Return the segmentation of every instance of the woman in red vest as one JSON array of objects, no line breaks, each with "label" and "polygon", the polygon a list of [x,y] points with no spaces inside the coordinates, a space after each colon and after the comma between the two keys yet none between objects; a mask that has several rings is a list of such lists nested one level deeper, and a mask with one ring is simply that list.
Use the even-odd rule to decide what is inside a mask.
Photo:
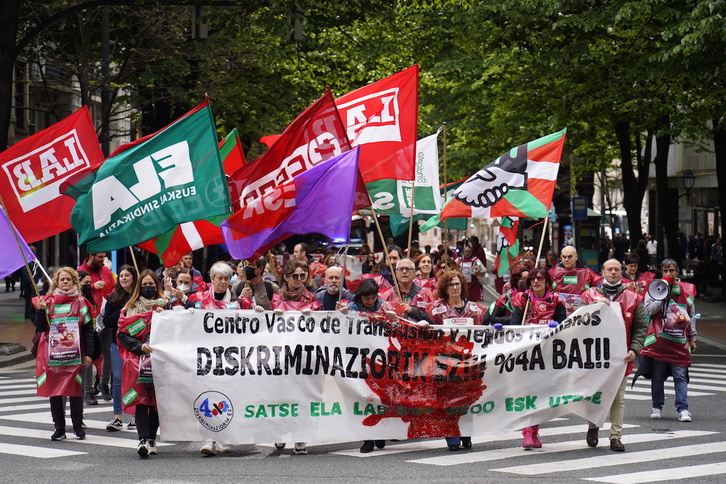
[{"label": "woman in red vest", "polygon": [[[566,308],[559,300],[557,294],[550,291],[551,281],[549,272],[544,267],[538,267],[529,272],[526,282],[526,290],[515,295],[513,302],[514,309],[511,319],[511,324],[542,325],[547,325],[554,327],[566,318]],[[523,437],[522,445],[523,449],[541,448],[542,444],[538,435],[539,426],[537,425],[522,429]]]},{"label": "woman in red vest", "polygon": [[93,331],[93,311],[91,303],[86,300],[81,293],[78,273],[70,267],[62,267],[54,275],[47,295],[32,299],[37,310],[34,322],[36,329],[40,334],[36,362],[37,396],[50,397],[51,413],[55,430],[50,440],[58,441],[66,438],[66,426],[63,396],[69,397],[73,429],[77,439],[85,439],[86,432],[83,428],[83,389],[80,375],[81,367],[90,367],[94,348]]}]

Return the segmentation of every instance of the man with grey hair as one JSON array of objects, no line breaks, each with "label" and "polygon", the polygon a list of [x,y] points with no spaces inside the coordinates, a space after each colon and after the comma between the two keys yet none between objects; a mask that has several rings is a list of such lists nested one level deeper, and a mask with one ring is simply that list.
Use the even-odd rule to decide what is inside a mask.
[{"label": "man with grey hair", "polygon": [[331,266],[326,269],[323,280],[324,285],[315,292],[315,296],[322,306],[323,310],[328,311],[338,310],[345,305],[338,302],[341,300],[353,301],[353,294],[346,289],[342,287],[343,283],[343,269],[336,266]]},{"label": "man with grey hair", "polygon": [[[429,304],[436,299],[430,289],[421,287],[414,283],[415,271],[415,265],[413,261],[407,258],[402,258],[396,263],[395,276],[398,282],[398,286],[390,288],[381,294],[381,300],[392,303],[398,316],[417,322],[423,321],[430,322],[430,318],[425,310]],[[397,290],[400,290],[400,299]]]},{"label": "man with grey hair", "polygon": [[[610,450],[621,453],[625,448],[621,441],[625,406],[625,389],[636,358],[642,349],[648,325],[642,303],[642,297],[637,293],[626,288],[622,281],[621,263],[616,259],[610,259],[603,263],[602,269],[603,281],[598,287],[587,290],[582,296],[583,303],[603,302],[610,306],[611,301],[618,303],[625,323],[626,341],[628,350],[624,361],[627,365],[625,373],[610,409]],[[593,422],[588,422],[589,426],[586,437],[587,446],[596,447],[599,442],[598,434],[599,429]]]}]

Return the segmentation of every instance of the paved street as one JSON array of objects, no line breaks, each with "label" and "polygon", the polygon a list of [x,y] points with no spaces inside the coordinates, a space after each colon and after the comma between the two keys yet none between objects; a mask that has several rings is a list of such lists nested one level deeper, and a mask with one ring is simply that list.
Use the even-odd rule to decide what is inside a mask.
[{"label": "paved street", "polygon": [[[137,440],[135,431],[107,432],[105,427],[111,417],[111,403],[101,400],[98,406],[86,406],[84,419],[88,429],[87,441],[76,441],[69,432],[67,441],[51,442],[52,426],[47,398],[36,397],[32,361],[0,368],[0,482],[24,483],[29,482],[78,483],[83,482],[181,482],[185,483],[220,482],[461,482],[526,483],[536,476],[559,483],[592,482],[633,483],[656,482],[726,483],[726,420],[722,417],[726,393],[726,346],[713,337],[720,325],[720,304],[698,304],[704,328],[713,327],[702,339],[690,373],[689,400],[694,419],[691,423],[679,423],[673,404],[672,382],[666,383],[667,397],[663,420],[650,420],[649,380],[639,380],[633,389],[628,389],[624,437],[625,453],[614,453],[609,450],[606,429],[600,432],[600,445],[594,449],[588,448],[584,441],[586,425],[579,417],[570,416],[542,425],[543,449],[527,451],[520,449],[521,434],[517,432],[473,439],[473,449],[456,453],[446,450],[443,439],[388,442],[385,449],[366,454],[359,454],[360,442],[338,442],[321,445],[309,443],[309,455],[293,455],[289,448],[279,454],[269,445],[235,446],[234,453],[206,458],[199,453],[199,443],[161,442],[159,455],[142,462],[135,452]],[[9,337],[27,337],[12,320],[20,306],[4,294],[0,299],[0,341],[7,342]]]}]

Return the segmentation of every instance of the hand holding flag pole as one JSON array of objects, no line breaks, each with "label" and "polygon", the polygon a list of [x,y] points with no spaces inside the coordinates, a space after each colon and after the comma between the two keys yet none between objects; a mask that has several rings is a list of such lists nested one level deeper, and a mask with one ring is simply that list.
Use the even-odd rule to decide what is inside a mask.
[{"label": "hand holding flag pole", "polygon": [[[550,218],[549,215],[549,210],[544,220],[541,236],[537,253],[535,261],[538,265],[540,258],[544,239],[547,228],[547,225]],[[527,298],[523,314],[522,322],[519,324],[524,325],[526,318],[527,313],[530,302],[529,298]]]}]

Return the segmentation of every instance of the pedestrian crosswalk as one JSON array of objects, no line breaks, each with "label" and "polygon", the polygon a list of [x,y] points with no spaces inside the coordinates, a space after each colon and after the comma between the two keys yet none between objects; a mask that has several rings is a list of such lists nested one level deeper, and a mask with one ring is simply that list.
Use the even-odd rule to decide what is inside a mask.
[{"label": "pedestrian crosswalk", "polygon": [[[373,459],[364,462],[380,462],[385,466],[397,462],[434,469],[473,465],[477,474],[486,471],[490,477],[501,476],[502,480],[540,476],[547,478],[610,483],[634,483],[661,482],[712,476],[726,481],[726,443],[717,429],[708,426],[682,425],[676,419],[653,421],[643,416],[638,421],[626,418],[624,442],[627,448],[625,453],[610,452],[607,430],[601,430],[598,449],[589,449],[584,440],[586,424],[580,417],[571,416],[559,418],[542,425],[540,433],[544,448],[525,451],[519,446],[522,437],[520,431],[472,438],[473,447],[470,451],[446,452],[443,439],[416,440],[388,443],[384,449],[362,455],[359,450],[360,443],[342,442],[308,446],[312,458],[321,455],[334,455],[344,459]],[[84,407],[84,421],[88,430],[86,440],[76,441],[70,433],[66,443],[51,442],[52,423],[47,399],[35,396],[35,379],[0,376],[0,454],[46,459],[79,457],[103,448],[133,451],[138,443],[136,432],[125,428],[117,432],[104,431],[112,413],[110,401]],[[689,396],[692,408],[698,406],[698,398],[726,393],[726,364],[695,364],[690,371]],[[650,380],[639,380],[632,389],[628,386],[625,399],[639,401],[650,399]],[[674,395],[672,381],[666,385],[668,402],[672,404]],[[171,447],[178,444],[159,441],[158,446]],[[256,446],[271,454],[269,446]],[[239,457],[257,459],[258,455]],[[181,454],[188,458],[189,454],[182,449]]]}]

